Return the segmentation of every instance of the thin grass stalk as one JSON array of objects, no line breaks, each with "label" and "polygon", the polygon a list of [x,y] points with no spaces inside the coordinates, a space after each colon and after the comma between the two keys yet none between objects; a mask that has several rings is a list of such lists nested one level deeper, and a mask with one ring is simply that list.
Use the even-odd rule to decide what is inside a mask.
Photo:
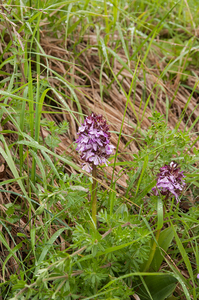
[{"label": "thin grass stalk", "polygon": [[117,21],[118,15],[118,0],[113,0],[113,23],[114,27]]},{"label": "thin grass stalk", "polygon": [[[36,58],[36,63],[37,81],[37,85],[36,100],[35,119],[35,141],[39,141],[40,122],[39,118],[40,94],[40,54],[39,56],[40,51],[39,46],[40,38],[39,23],[41,16],[40,14],[38,17],[37,27],[36,40],[37,41],[36,46],[36,53],[37,51]],[[35,184],[36,168],[36,162],[34,158],[33,157],[32,164],[32,170],[31,179]],[[40,7],[39,8],[40,1],[39,2],[38,0],[37,5],[38,10]]]},{"label": "thin grass stalk", "polygon": [[[24,101],[22,101],[22,106],[20,116],[20,128],[22,132],[24,130],[24,126],[25,114],[26,102]],[[23,166],[24,159],[23,158],[23,145],[21,145],[23,144],[19,145],[19,149],[20,165],[20,176],[22,176]],[[26,98],[28,93],[28,89],[26,87],[24,91],[23,97]],[[20,134],[19,137],[19,141],[23,139],[23,138]]]},{"label": "thin grass stalk", "polygon": [[108,13],[107,8],[107,0],[104,0],[104,14],[106,15],[105,22],[106,27],[105,30],[106,34],[105,39],[104,41],[106,46],[107,46],[109,39],[109,34],[110,30],[109,25]]},{"label": "thin grass stalk", "polygon": [[[26,79],[28,76],[28,71],[29,67],[28,60],[28,42],[26,42],[25,46],[24,63],[24,72]],[[23,133],[24,130],[25,112],[26,106],[26,102],[24,101],[22,101],[22,107],[20,115],[20,128]],[[23,145],[19,145],[19,149],[20,163],[20,176],[22,176],[23,166],[24,159],[23,154],[24,150]],[[23,97],[26,98],[27,98],[28,92],[28,87],[26,86],[24,90]],[[24,138],[21,136],[19,136],[19,140],[21,140]],[[27,39],[28,41],[28,38]]]}]

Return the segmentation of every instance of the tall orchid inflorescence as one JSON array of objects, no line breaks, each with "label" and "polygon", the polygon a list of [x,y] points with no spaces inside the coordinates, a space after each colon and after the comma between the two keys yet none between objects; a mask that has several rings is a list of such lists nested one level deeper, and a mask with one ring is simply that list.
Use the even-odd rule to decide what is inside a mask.
[{"label": "tall orchid inflorescence", "polygon": [[101,164],[108,164],[108,157],[112,154],[114,146],[110,144],[110,137],[111,135],[109,131],[109,127],[106,122],[101,115],[97,115],[93,113],[86,118],[84,122],[79,128],[78,137],[77,141],[76,139],[77,146],[76,150],[80,153],[80,157],[84,160],[83,169],[89,172],[92,170],[92,174],[93,180],[91,192],[92,206],[92,214],[93,224],[95,224],[95,228],[97,228],[97,170],[97,166]]},{"label": "tall orchid inflorescence", "polygon": [[85,161],[84,166],[83,164],[83,169],[89,172],[92,170],[92,165],[96,166],[102,164],[106,164],[107,166],[109,156],[112,154],[114,146],[110,144],[110,137],[111,135],[109,131],[109,127],[107,124],[105,119],[103,119],[102,115],[97,115],[93,113],[86,118],[83,124],[79,127],[78,138],[76,141],[77,145],[76,149],[80,154],[81,159]]},{"label": "tall orchid inflorescence", "polygon": [[160,173],[157,174],[157,182],[156,186],[152,189],[157,196],[159,193],[163,195],[169,196],[171,194],[170,193],[174,195],[176,199],[177,202],[179,202],[179,195],[185,186],[184,176],[183,173],[175,162],[172,162],[168,165],[166,165],[161,168],[160,169]]}]

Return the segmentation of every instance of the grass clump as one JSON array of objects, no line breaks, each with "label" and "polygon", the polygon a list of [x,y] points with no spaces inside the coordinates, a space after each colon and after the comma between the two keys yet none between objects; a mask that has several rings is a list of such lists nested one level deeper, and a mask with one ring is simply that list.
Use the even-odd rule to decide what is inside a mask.
[{"label": "grass clump", "polygon": [[[0,205],[1,209],[0,224],[0,299],[142,299],[162,300],[167,299],[199,299],[198,281],[199,267],[198,242],[198,148],[198,86],[197,33],[198,23],[196,1],[112,1],[36,1],[14,1],[0,1],[1,6],[0,82]],[[81,169],[82,161],[77,152],[78,128],[92,112],[106,119],[111,133],[110,142],[115,148],[107,166],[99,164],[95,175]],[[154,193],[158,174],[163,166],[168,166],[172,163],[179,166],[186,184],[179,193],[178,203],[172,194]],[[92,206],[94,185],[96,190],[96,214]]]}]

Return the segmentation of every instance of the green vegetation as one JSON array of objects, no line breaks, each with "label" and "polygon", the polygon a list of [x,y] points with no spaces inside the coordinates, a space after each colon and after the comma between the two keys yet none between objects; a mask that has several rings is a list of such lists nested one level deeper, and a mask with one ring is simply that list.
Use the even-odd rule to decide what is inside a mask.
[{"label": "green vegetation", "polygon": [[[63,300],[81,299],[158,300],[199,300],[199,253],[198,249],[199,209],[198,205],[199,179],[199,95],[199,62],[198,55],[199,21],[198,17],[199,5],[197,0],[164,1],[160,0],[109,0],[60,1],[56,0],[0,0],[0,230],[0,300],[50,299]],[[82,162],[76,149],[77,132],[80,125],[91,112],[102,114],[110,126],[111,142],[115,147],[108,166],[103,165],[97,168],[97,226],[92,217],[92,184],[95,178],[81,169]],[[160,168],[173,162],[177,163],[185,176],[186,186],[180,194],[179,204],[173,196],[154,195],[153,191]]]}]

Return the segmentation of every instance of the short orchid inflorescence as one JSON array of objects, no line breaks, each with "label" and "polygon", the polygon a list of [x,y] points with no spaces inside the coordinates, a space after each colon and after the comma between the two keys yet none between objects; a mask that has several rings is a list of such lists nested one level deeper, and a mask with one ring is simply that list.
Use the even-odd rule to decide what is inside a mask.
[{"label": "short orchid inflorescence", "polygon": [[109,127],[107,124],[105,119],[103,119],[102,115],[97,115],[93,113],[86,118],[84,122],[79,128],[79,132],[76,134],[80,135],[76,141],[77,145],[76,149],[80,154],[81,159],[85,161],[82,169],[88,172],[92,171],[92,163],[96,166],[102,164],[108,164],[108,157],[112,154],[114,146],[110,144],[110,137],[111,135],[109,131]]},{"label": "short orchid inflorescence", "polygon": [[172,162],[168,165],[166,165],[161,168],[160,169],[160,173],[157,174],[157,182],[156,186],[152,189],[157,196],[159,193],[163,195],[169,196],[170,193],[174,195],[176,199],[177,202],[179,202],[179,195],[185,186],[184,176],[183,173],[175,162]]}]

